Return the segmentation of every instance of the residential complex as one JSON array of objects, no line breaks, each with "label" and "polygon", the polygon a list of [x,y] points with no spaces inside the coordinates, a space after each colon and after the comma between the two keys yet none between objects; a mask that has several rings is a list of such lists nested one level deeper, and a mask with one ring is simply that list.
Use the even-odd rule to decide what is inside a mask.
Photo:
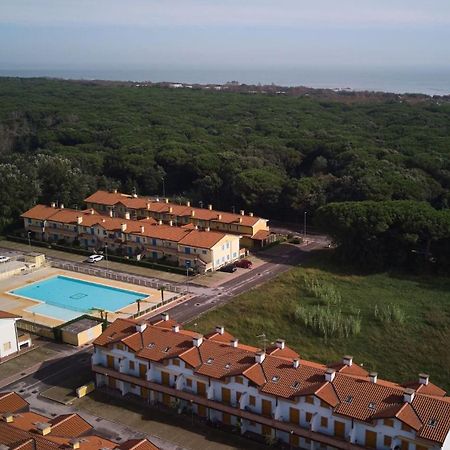
[{"label": "residential complex", "polygon": [[50,206],[39,204],[22,214],[25,229],[34,239],[46,241],[73,243],[78,242],[80,246],[93,251],[103,249],[107,246],[108,251],[131,257],[144,257],[163,262],[175,263],[184,267],[191,267],[201,273],[213,271],[240,258],[240,252],[239,235],[205,229],[201,230],[190,224],[179,227],[163,224],[162,220],[157,221],[151,217],[135,220],[119,217],[112,217],[99,214],[92,208],[81,211],[62,207],[57,208],[54,203]]},{"label": "residential complex", "polygon": [[0,360],[14,354],[23,349],[31,346],[31,339],[29,335],[18,332],[16,323],[21,317],[5,311],[0,311]]},{"label": "residential complex", "polygon": [[116,192],[98,191],[85,199],[87,207],[92,208],[102,214],[112,217],[119,217],[138,220],[148,218],[162,221],[166,224],[180,226],[191,224],[201,230],[214,230],[219,232],[240,235],[242,248],[261,247],[275,240],[275,235],[270,233],[267,219],[254,216],[251,212],[247,214],[242,209],[239,214],[213,210],[212,204],[205,208],[192,207],[189,201],[184,205],[172,203],[167,199],[141,197]]},{"label": "residential complex", "polygon": [[125,441],[119,444],[95,434],[92,426],[77,414],[65,414],[50,418],[40,414],[30,411],[29,405],[19,394],[12,392],[0,393],[0,413],[3,417],[0,421],[0,450],[56,450],[60,449],[87,450],[104,450],[108,449],[127,450],[159,450],[156,446],[146,439],[137,439]]},{"label": "residential complex", "polygon": [[161,320],[153,324],[127,319],[117,319],[94,343],[92,366],[97,385],[116,390],[122,394],[134,394],[152,403],[158,402],[182,411],[190,411],[208,420],[237,428],[244,434],[260,435],[287,443],[295,448],[356,450],[362,448],[416,450],[450,449],[450,399],[443,390],[430,382],[428,375],[422,373],[416,381],[402,385],[380,379],[376,373],[369,373],[347,356],[339,363],[324,365],[304,360],[281,339],[265,350],[242,344],[221,326],[205,336],[183,328],[163,313]]}]

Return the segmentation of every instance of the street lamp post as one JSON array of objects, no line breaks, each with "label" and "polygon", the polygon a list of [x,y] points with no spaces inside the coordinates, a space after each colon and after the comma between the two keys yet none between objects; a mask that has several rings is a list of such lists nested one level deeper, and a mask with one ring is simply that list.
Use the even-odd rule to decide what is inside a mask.
[{"label": "street lamp post", "polygon": [[304,214],[304,239],[306,243],[307,231],[307,211],[305,211]]},{"label": "street lamp post", "polygon": [[105,252],[106,266],[106,270],[108,270],[108,245],[109,244],[105,243]]},{"label": "street lamp post", "polygon": [[27,235],[28,237],[28,242],[30,251],[31,253],[31,231],[28,231]]}]

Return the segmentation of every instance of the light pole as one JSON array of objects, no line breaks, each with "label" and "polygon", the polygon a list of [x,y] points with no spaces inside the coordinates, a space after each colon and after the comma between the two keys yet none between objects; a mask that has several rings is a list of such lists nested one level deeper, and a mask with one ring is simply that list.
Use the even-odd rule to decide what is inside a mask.
[{"label": "light pole", "polygon": [[305,211],[304,214],[304,239],[306,243],[307,231],[307,211]]},{"label": "light pole", "polygon": [[105,243],[105,252],[106,266],[106,270],[108,270],[108,245],[109,244]]},{"label": "light pole", "polygon": [[30,251],[31,253],[31,231],[28,231],[27,234],[28,238],[28,242]]}]

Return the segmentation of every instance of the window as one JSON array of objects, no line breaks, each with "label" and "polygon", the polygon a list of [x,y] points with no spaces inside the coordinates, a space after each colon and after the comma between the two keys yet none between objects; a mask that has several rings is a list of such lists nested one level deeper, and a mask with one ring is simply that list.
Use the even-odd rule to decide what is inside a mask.
[{"label": "window", "polygon": [[236,377],[235,378],[235,382],[239,384],[243,384],[243,377],[239,376],[238,376]]},{"label": "window", "polygon": [[429,450],[427,447],[420,445],[416,444],[416,450]]},{"label": "window", "polygon": [[129,368],[130,370],[134,370],[135,368],[135,362],[133,361],[129,361]]},{"label": "window", "polygon": [[174,359],[173,361],[173,365],[178,366],[180,366],[180,360],[178,359]]},{"label": "window", "polygon": [[236,392],[236,400],[237,404],[239,402],[242,395],[242,393],[240,392]]},{"label": "window", "polygon": [[3,345],[3,350],[5,351],[7,351],[11,350],[11,342],[9,341],[10,342],[5,342]]},{"label": "window", "polygon": [[236,258],[237,257],[237,253],[235,252],[233,252],[233,258]]},{"label": "window", "polygon": [[186,386],[188,387],[192,387],[192,379],[186,379]]},{"label": "window", "polygon": [[324,408],[329,408],[329,405],[325,402],[321,400],[320,402],[320,406]]},{"label": "window", "polygon": [[230,245],[228,241],[226,244],[226,248],[229,249]]},{"label": "window", "polygon": [[390,448],[392,444],[392,437],[390,436],[385,435],[384,438],[384,446],[388,447]]},{"label": "window", "polygon": [[308,412],[307,412],[305,416],[306,423],[307,422],[311,422],[312,418],[312,413]]},{"label": "window", "polygon": [[202,250],[202,252],[203,254],[207,254],[207,251],[206,250]]},{"label": "window", "polygon": [[320,423],[322,427],[328,427],[328,418],[324,417],[321,417],[321,421]]},{"label": "window", "polygon": [[249,405],[251,406],[255,406],[256,401],[255,396],[251,396],[250,394],[249,399]]},{"label": "window", "polygon": [[124,348],[123,344],[119,343],[116,345],[116,348],[120,350],[124,350]]},{"label": "window", "polygon": [[384,425],[390,427],[394,427],[394,420],[392,419],[384,419]]},{"label": "window", "polygon": [[305,398],[305,402],[310,404],[314,404],[314,397],[312,396],[306,396]]},{"label": "window", "polygon": [[410,427],[403,423],[402,422],[401,428],[403,431],[410,432],[412,431]]},{"label": "window", "polygon": [[32,220],[30,219],[28,219],[28,224],[31,224],[32,222]]}]

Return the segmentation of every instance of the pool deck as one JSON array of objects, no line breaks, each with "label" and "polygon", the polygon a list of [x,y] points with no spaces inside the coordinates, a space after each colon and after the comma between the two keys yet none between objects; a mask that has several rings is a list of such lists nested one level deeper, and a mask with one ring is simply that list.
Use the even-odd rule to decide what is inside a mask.
[{"label": "pool deck", "polygon": [[[64,321],[30,312],[26,309],[42,303],[30,299],[9,293],[9,291],[23,287],[29,284],[59,275],[121,289],[147,294],[149,297],[141,301],[141,312],[160,303],[161,297],[160,291],[150,288],[108,279],[100,278],[94,276],[82,274],[55,268],[45,267],[28,274],[18,275],[0,281],[0,309],[11,313],[16,314],[26,320],[47,326],[54,327],[65,323]],[[113,321],[117,318],[126,318],[138,312],[138,304],[132,303],[115,312],[108,312],[108,321]],[[168,301],[178,294],[166,290],[164,293],[164,300]],[[96,311],[89,314],[100,318],[100,312]]]}]

